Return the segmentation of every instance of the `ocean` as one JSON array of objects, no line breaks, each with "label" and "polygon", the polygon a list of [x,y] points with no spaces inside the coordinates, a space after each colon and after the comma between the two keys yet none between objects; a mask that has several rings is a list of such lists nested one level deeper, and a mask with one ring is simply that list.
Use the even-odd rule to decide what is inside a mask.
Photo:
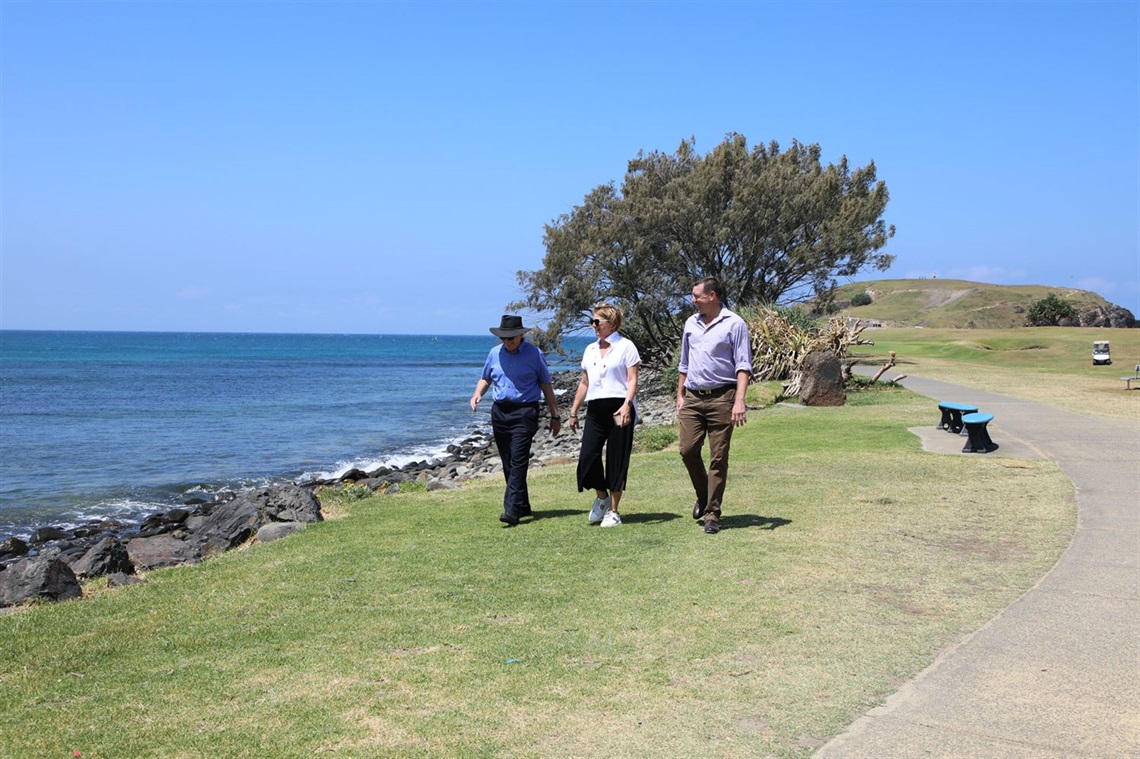
[{"label": "ocean", "polygon": [[[489,402],[471,413],[468,402],[489,349],[497,343],[493,336],[453,336],[4,331],[0,331],[0,536],[26,537],[39,526],[72,527],[92,519],[108,517],[133,521],[182,503],[192,495],[337,476],[354,467],[396,466],[440,454],[449,444],[489,427]],[[586,340],[570,342],[567,360],[551,356],[551,370],[575,369]]]}]

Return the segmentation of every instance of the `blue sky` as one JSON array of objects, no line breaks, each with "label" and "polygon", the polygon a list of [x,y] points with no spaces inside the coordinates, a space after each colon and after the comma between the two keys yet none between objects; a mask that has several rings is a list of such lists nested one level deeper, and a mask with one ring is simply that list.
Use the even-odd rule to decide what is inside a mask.
[{"label": "blue sky", "polygon": [[1140,5],[1136,2],[419,2],[76,2],[0,0],[0,328],[51,329],[480,334],[517,295],[516,270],[541,268],[543,226],[574,207],[593,186],[620,179],[638,150],[671,152],[690,135],[704,154],[734,131],[757,143],[819,143],[826,161],[874,162],[892,194],[884,219],[897,227],[894,267],[855,279],[939,276],[1005,284],[1043,284],[1092,290],[1140,315]]}]

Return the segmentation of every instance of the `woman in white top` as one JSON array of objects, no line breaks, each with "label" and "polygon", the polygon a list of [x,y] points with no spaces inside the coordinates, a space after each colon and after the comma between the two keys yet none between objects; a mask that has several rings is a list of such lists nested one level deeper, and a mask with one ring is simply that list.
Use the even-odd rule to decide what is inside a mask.
[{"label": "woman in white top", "polygon": [[616,526],[622,523],[618,512],[620,500],[625,489],[631,454],[636,413],[634,402],[638,386],[638,371],[641,360],[636,346],[618,333],[624,316],[619,308],[603,303],[594,308],[591,322],[599,340],[586,346],[581,363],[583,371],[570,412],[569,422],[571,429],[576,431],[578,426],[578,411],[584,399],[587,403],[577,475],[578,492],[592,487],[597,495],[588,518],[590,524],[601,522],[602,527]]}]

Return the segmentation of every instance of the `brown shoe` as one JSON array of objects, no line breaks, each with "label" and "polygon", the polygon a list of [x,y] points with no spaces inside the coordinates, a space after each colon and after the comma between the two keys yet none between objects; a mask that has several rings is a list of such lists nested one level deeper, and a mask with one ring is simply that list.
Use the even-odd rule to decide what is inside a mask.
[{"label": "brown shoe", "polygon": [[711,535],[716,534],[720,531],[719,521],[714,517],[706,516],[704,522],[704,532]]}]

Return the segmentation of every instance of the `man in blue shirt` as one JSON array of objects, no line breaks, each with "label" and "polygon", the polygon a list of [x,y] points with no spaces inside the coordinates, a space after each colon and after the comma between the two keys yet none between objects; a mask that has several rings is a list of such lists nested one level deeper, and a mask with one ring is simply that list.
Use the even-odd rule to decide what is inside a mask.
[{"label": "man in blue shirt", "polygon": [[[696,494],[693,517],[699,521],[704,516],[704,531],[708,534],[719,533],[722,501],[727,477],[729,450],[733,428],[746,422],[745,396],[752,372],[751,345],[747,326],[744,320],[725,306],[723,300],[723,286],[716,277],[707,277],[694,284],[691,297],[697,312],[685,322],[682,338],[676,406],[678,420],[680,452]],[[702,448],[706,435],[709,441],[710,458],[707,471],[702,456]]]},{"label": "man in blue shirt", "polygon": [[552,377],[542,352],[532,344],[525,342],[523,335],[530,329],[523,327],[521,316],[503,315],[500,328],[490,328],[490,332],[500,338],[501,344],[491,349],[470,402],[473,412],[487,390],[491,388],[494,401],[491,412],[493,434],[499,451],[506,483],[503,514],[498,518],[509,527],[517,525],[521,517],[531,515],[527,478],[532,441],[538,430],[539,409],[544,398],[551,417],[550,430],[557,437],[562,426],[552,384]]}]

